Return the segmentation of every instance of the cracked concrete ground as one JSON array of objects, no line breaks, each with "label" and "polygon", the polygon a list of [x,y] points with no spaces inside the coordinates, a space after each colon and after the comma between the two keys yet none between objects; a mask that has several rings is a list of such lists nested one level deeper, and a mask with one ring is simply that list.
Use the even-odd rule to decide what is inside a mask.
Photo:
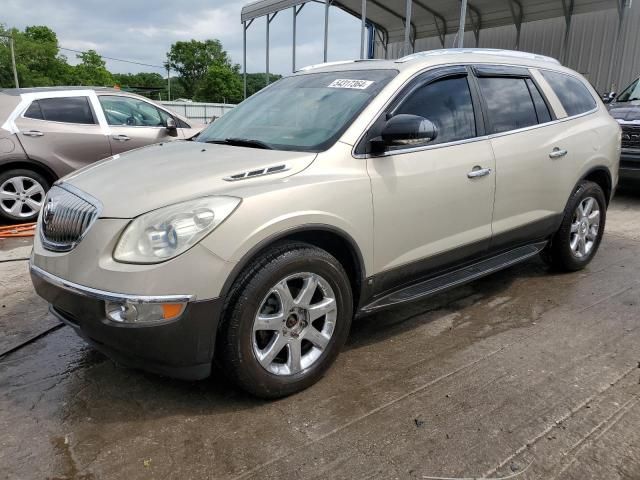
[{"label": "cracked concrete ground", "polygon": [[298,395],[274,402],[257,401],[232,387],[219,372],[207,381],[188,383],[124,369],[87,347],[67,326],[32,340],[57,324],[31,289],[26,269],[27,246],[10,242],[0,243],[0,272],[0,353],[29,341],[28,345],[0,358],[0,479],[118,479],[361,478],[502,477],[519,473],[518,479],[640,479],[640,194],[630,190],[619,194],[609,211],[607,233],[597,257],[586,270],[572,274],[552,273],[537,259],[424,301],[355,321],[347,346],[323,381]]}]

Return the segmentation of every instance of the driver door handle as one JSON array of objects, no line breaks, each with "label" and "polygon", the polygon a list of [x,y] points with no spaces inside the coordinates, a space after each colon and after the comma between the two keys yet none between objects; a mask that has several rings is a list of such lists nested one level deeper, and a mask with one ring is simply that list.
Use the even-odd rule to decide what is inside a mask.
[{"label": "driver door handle", "polygon": [[467,173],[467,177],[471,179],[481,177],[488,175],[492,172],[492,168],[484,168],[480,166],[475,166],[471,171]]},{"label": "driver door handle", "polygon": [[26,131],[22,132],[23,135],[33,137],[39,137],[44,136],[44,133],[40,131],[34,130],[28,130],[30,131]]},{"label": "driver door handle", "polygon": [[555,147],[549,154],[549,158],[553,159],[558,158],[564,157],[568,153],[567,150],[558,148],[559,147]]},{"label": "driver door handle", "polygon": [[112,139],[122,142],[125,142],[130,140],[130,137],[121,134],[119,135],[114,135],[113,134]]}]

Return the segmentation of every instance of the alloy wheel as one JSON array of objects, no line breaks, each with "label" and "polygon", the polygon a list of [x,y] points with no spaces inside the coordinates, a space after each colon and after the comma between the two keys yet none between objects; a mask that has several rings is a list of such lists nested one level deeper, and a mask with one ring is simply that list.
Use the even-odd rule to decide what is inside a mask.
[{"label": "alloy wheel", "polygon": [[45,196],[45,192],[44,188],[39,182],[32,178],[25,176],[18,176],[7,179],[0,187],[0,208],[7,214],[16,219],[33,217],[39,212],[43,204]]},{"label": "alloy wheel", "polygon": [[260,365],[269,372],[276,375],[292,375],[310,367],[316,363],[327,348],[334,332],[338,310],[335,294],[327,281],[319,275],[314,273],[305,272],[291,275],[283,279],[271,288],[261,303],[253,323],[252,338],[253,351]]},{"label": "alloy wheel", "polygon": [[570,236],[570,247],[574,256],[581,259],[587,257],[593,249],[598,235],[600,224],[600,210],[599,205],[596,199],[592,197],[587,197],[579,203],[574,213],[571,225]]}]

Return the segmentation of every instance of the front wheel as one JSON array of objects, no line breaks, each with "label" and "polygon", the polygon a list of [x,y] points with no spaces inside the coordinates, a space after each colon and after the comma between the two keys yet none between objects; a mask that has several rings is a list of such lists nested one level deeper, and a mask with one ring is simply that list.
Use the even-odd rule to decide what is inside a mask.
[{"label": "front wheel", "polygon": [[561,226],[552,239],[550,244],[543,253],[543,258],[553,267],[566,271],[576,271],[585,267],[594,257],[599,247],[604,232],[606,217],[606,201],[604,193],[601,187],[595,183],[588,181],[582,181],[567,204]]},{"label": "front wheel", "polygon": [[341,264],[326,251],[304,243],[285,243],[271,249],[250,265],[232,288],[224,312],[223,324],[218,336],[217,357],[225,372],[237,385],[255,395],[265,398],[276,398],[288,395],[306,388],[319,380],[335,359],[347,338],[352,317],[352,294],[348,278]]},{"label": "front wheel", "polygon": [[49,185],[48,181],[41,175],[33,171],[24,169],[13,169],[0,174],[0,218],[4,218],[13,222],[30,222],[35,221],[43,204]]}]

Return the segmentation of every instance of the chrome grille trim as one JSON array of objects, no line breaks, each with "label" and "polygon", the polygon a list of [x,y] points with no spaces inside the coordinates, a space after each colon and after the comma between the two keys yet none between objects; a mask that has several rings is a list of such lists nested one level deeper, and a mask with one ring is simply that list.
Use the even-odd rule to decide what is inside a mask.
[{"label": "chrome grille trim", "polygon": [[629,125],[621,124],[622,132],[622,148],[640,149],[640,126],[633,125]]},{"label": "chrome grille trim", "polygon": [[64,252],[69,251],[76,247],[84,237],[99,216],[102,210],[102,204],[96,199],[69,184],[61,183],[56,183],[47,194],[42,211],[38,221],[40,236],[43,246],[50,251]]}]

